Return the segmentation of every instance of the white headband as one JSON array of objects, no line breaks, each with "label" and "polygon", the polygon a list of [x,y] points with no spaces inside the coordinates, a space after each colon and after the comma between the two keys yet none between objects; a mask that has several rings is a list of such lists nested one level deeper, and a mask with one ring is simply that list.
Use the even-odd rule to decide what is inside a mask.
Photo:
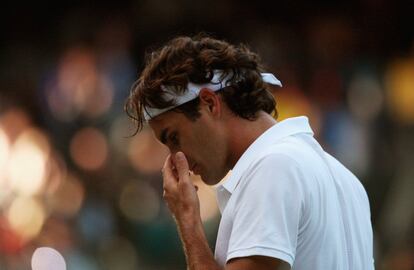
[{"label": "white headband", "polygon": [[[187,90],[182,95],[178,95],[172,90],[169,87],[163,86],[160,87],[165,91],[164,97],[168,99],[174,99],[175,105],[165,108],[161,109],[153,108],[145,108],[144,112],[145,116],[145,120],[147,121],[159,115],[164,112],[168,111],[198,97],[200,90],[204,88],[207,88],[213,91],[217,91],[227,86],[226,84],[233,74],[231,73],[222,79],[222,70],[213,70],[213,77],[210,83],[202,84],[195,84],[190,81],[187,85]],[[282,87],[281,82],[271,73],[261,73],[262,78],[265,83]]]}]

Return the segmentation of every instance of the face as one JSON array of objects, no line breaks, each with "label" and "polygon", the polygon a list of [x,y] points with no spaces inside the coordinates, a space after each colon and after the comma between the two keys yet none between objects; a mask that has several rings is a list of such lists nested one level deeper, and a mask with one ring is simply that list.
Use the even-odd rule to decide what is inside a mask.
[{"label": "face", "polygon": [[169,148],[172,154],[180,151],[184,153],[188,161],[190,169],[196,174],[200,175],[204,182],[209,185],[213,185],[219,182],[225,176],[228,171],[227,160],[227,151],[225,135],[218,121],[208,113],[200,109],[201,115],[197,120],[193,121],[187,118],[184,114],[172,111],[167,112],[160,115],[151,120],[149,124],[158,140]]}]

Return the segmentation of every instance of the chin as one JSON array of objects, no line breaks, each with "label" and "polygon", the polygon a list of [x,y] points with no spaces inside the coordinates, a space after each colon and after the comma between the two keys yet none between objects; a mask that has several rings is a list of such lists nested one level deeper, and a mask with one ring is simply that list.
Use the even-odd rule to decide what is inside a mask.
[{"label": "chin", "polygon": [[201,178],[204,183],[210,186],[217,184],[222,179],[218,179],[215,177],[203,175],[200,175]]}]

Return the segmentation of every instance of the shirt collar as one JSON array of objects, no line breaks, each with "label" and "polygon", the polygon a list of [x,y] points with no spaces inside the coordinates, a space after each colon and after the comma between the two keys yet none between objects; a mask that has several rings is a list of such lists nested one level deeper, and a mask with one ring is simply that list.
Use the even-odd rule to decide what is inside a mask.
[{"label": "shirt collar", "polygon": [[225,206],[230,196],[234,191],[238,184],[242,175],[251,163],[257,156],[257,154],[268,148],[269,145],[277,142],[289,136],[301,133],[308,133],[312,135],[314,134],[309,124],[308,118],[304,116],[289,118],[277,123],[262,134],[250,145],[237,162],[227,180],[225,180],[223,184],[217,186],[217,197],[220,210],[223,212]]}]

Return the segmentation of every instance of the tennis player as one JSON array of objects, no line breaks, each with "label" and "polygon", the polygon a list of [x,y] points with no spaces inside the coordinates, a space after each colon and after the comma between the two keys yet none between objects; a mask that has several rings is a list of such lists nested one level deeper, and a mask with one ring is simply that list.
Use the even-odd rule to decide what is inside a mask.
[{"label": "tennis player", "polygon": [[[148,55],[145,68],[133,87],[126,106],[128,114],[136,120],[139,131],[147,121],[157,138],[170,149],[171,153],[166,160],[163,170],[164,198],[177,223],[189,270],[274,270],[283,267],[299,270],[374,270],[373,253],[373,239],[369,203],[366,192],[358,179],[337,160],[325,152],[313,137],[313,133],[306,117],[291,118],[280,122],[276,122],[275,100],[266,88],[270,85],[282,86],[281,82],[272,74],[264,72],[258,56],[243,45],[235,46],[221,40],[201,36],[175,38],[158,50]],[[221,217],[214,255],[208,245],[200,216],[199,201],[196,188],[190,180],[190,172],[197,174],[209,185],[216,185],[227,173],[232,170],[230,177],[216,188]]]}]

